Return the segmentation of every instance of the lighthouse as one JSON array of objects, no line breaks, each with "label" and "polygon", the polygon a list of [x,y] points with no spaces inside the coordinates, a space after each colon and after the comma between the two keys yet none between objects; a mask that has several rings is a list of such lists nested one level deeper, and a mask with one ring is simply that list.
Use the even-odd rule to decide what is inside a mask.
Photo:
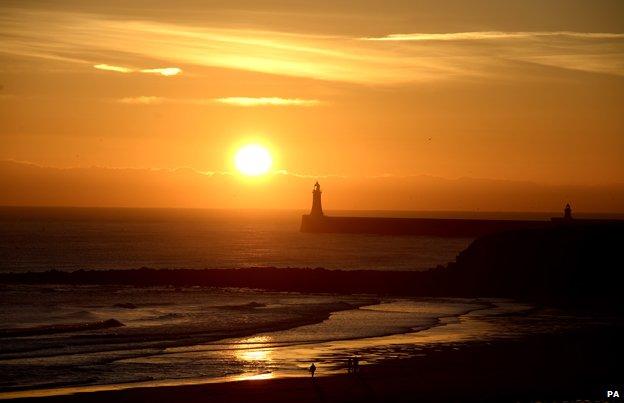
[{"label": "lighthouse", "polygon": [[313,198],[312,207],[310,214],[312,216],[323,216],[323,213],[321,199],[321,192],[322,194],[318,181],[317,181],[314,186],[312,194],[313,194]]},{"label": "lighthouse", "polygon": [[572,220],[572,210],[570,204],[566,204],[564,211],[564,217],[563,217],[565,221],[569,221]]}]

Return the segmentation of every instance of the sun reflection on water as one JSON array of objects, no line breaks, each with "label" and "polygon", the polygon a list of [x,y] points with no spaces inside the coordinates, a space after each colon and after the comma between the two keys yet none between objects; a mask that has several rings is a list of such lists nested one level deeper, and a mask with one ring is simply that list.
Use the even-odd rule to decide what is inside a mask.
[{"label": "sun reflection on water", "polygon": [[271,336],[256,336],[241,340],[241,342],[237,344],[235,354],[237,359],[248,362],[268,362],[272,361],[272,354],[273,348],[267,347],[271,341]]},{"label": "sun reflection on water", "polygon": [[238,354],[238,357],[243,360],[248,361],[268,361],[270,352],[266,350],[253,350],[251,351],[243,351]]}]

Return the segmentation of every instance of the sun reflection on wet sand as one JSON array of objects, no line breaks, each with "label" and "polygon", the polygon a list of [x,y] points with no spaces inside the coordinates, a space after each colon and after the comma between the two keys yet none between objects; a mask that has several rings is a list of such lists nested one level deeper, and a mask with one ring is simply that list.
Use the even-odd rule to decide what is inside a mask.
[{"label": "sun reflection on wet sand", "polygon": [[[530,307],[517,304],[499,303],[492,307],[476,310],[458,317],[442,317],[438,325],[426,330],[376,337],[369,337],[357,339],[307,343],[281,343],[276,339],[269,336],[259,336],[241,341],[236,347],[246,346],[250,342],[261,343],[264,348],[255,345],[254,350],[236,353],[239,358],[249,361],[265,361],[269,359],[275,377],[305,375],[310,362],[316,362],[320,376],[345,372],[347,358],[359,355],[361,365],[373,364],[390,358],[394,359],[418,356],[424,348],[439,345],[460,345],[464,343],[477,340],[481,341],[519,337],[527,331],[526,323],[520,324],[515,321],[509,321],[502,317],[494,322],[489,319],[493,315],[524,311]],[[541,332],[546,330],[541,323],[532,331]],[[271,356],[264,360],[265,353]]]},{"label": "sun reflection on wet sand", "polygon": [[[437,325],[424,330],[384,336],[325,341],[309,341],[280,339],[281,331],[244,338],[227,339],[200,345],[168,348],[158,354],[122,359],[117,362],[158,364],[190,362],[209,371],[210,367],[219,368],[219,373],[208,377],[153,381],[114,385],[105,385],[0,393],[0,399],[39,395],[53,395],[73,393],[80,391],[106,390],[135,387],[192,384],[308,376],[307,369],[312,361],[316,363],[318,377],[346,372],[346,359],[358,355],[362,365],[374,364],[387,359],[398,359],[425,355],[427,348],[437,349],[441,345],[456,349],[466,342],[518,337],[523,334],[550,331],[557,316],[527,318],[528,322],[507,314],[528,310],[529,306],[496,302],[493,306],[477,309],[463,315],[442,317]],[[228,366],[231,371],[221,371]]]},{"label": "sun reflection on wet sand", "polygon": [[305,341],[296,337],[292,340],[279,337],[285,332],[277,332],[236,339],[227,339],[211,343],[193,346],[168,348],[164,354],[148,357],[127,359],[123,362],[159,362],[192,360],[196,363],[205,362],[207,366],[219,362],[242,370],[241,375],[247,377],[270,371],[275,377],[290,376],[306,376],[310,363],[315,362],[319,368],[317,374],[321,376],[345,372],[347,359],[358,354],[362,365],[371,364],[390,358],[406,358],[419,354],[422,349],[428,346],[443,344],[459,344],[474,340],[484,340],[517,336],[522,330],[504,320],[498,320],[494,323],[487,319],[491,314],[504,313],[517,309],[528,309],[522,305],[514,308],[501,304],[496,307],[483,308],[460,316],[441,317],[438,324],[428,329],[384,336],[322,341]]},{"label": "sun reflection on wet sand", "polygon": [[255,374],[253,375],[245,374],[231,377],[230,380],[234,381],[253,380],[263,380],[275,378],[277,376],[273,373],[271,372],[265,372],[267,373]]}]

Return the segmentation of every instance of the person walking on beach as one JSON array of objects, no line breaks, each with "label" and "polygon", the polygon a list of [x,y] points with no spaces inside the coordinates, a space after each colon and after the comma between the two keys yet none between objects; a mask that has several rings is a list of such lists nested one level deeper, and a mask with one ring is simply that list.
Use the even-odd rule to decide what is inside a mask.
[{"label": "person walking on beach", "polygon": [[314,363],[313,362],[309,368],[309,372],[311,373],[311,377],[314,378],[315,370],[316,372],[316,367]]},{"label": "person walking on beach", "polygon": [[350,373],[352,372],[352,360],[353,359],[349,358],[347,360],[347,372]]},{"label": "person walking on beach", "polygon": [[353,361],[352,365],[353,369],[352,368],[353,373],[357,373],[359,369],[359,357],[355,356],[353,359]]}]

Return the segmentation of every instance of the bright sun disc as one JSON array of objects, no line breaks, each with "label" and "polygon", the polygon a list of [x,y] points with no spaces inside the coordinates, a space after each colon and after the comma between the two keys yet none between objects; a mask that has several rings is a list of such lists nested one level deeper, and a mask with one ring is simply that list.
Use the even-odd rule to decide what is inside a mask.
[{"label": "bright sun disc", "polygon": [[235,164],[237,169],[243,174],[249,176],[256,176],[264,174],[268,172],[272,164],[272,159],[267,149],[258,145],[253,144],[242,147],[235,155]]}]

